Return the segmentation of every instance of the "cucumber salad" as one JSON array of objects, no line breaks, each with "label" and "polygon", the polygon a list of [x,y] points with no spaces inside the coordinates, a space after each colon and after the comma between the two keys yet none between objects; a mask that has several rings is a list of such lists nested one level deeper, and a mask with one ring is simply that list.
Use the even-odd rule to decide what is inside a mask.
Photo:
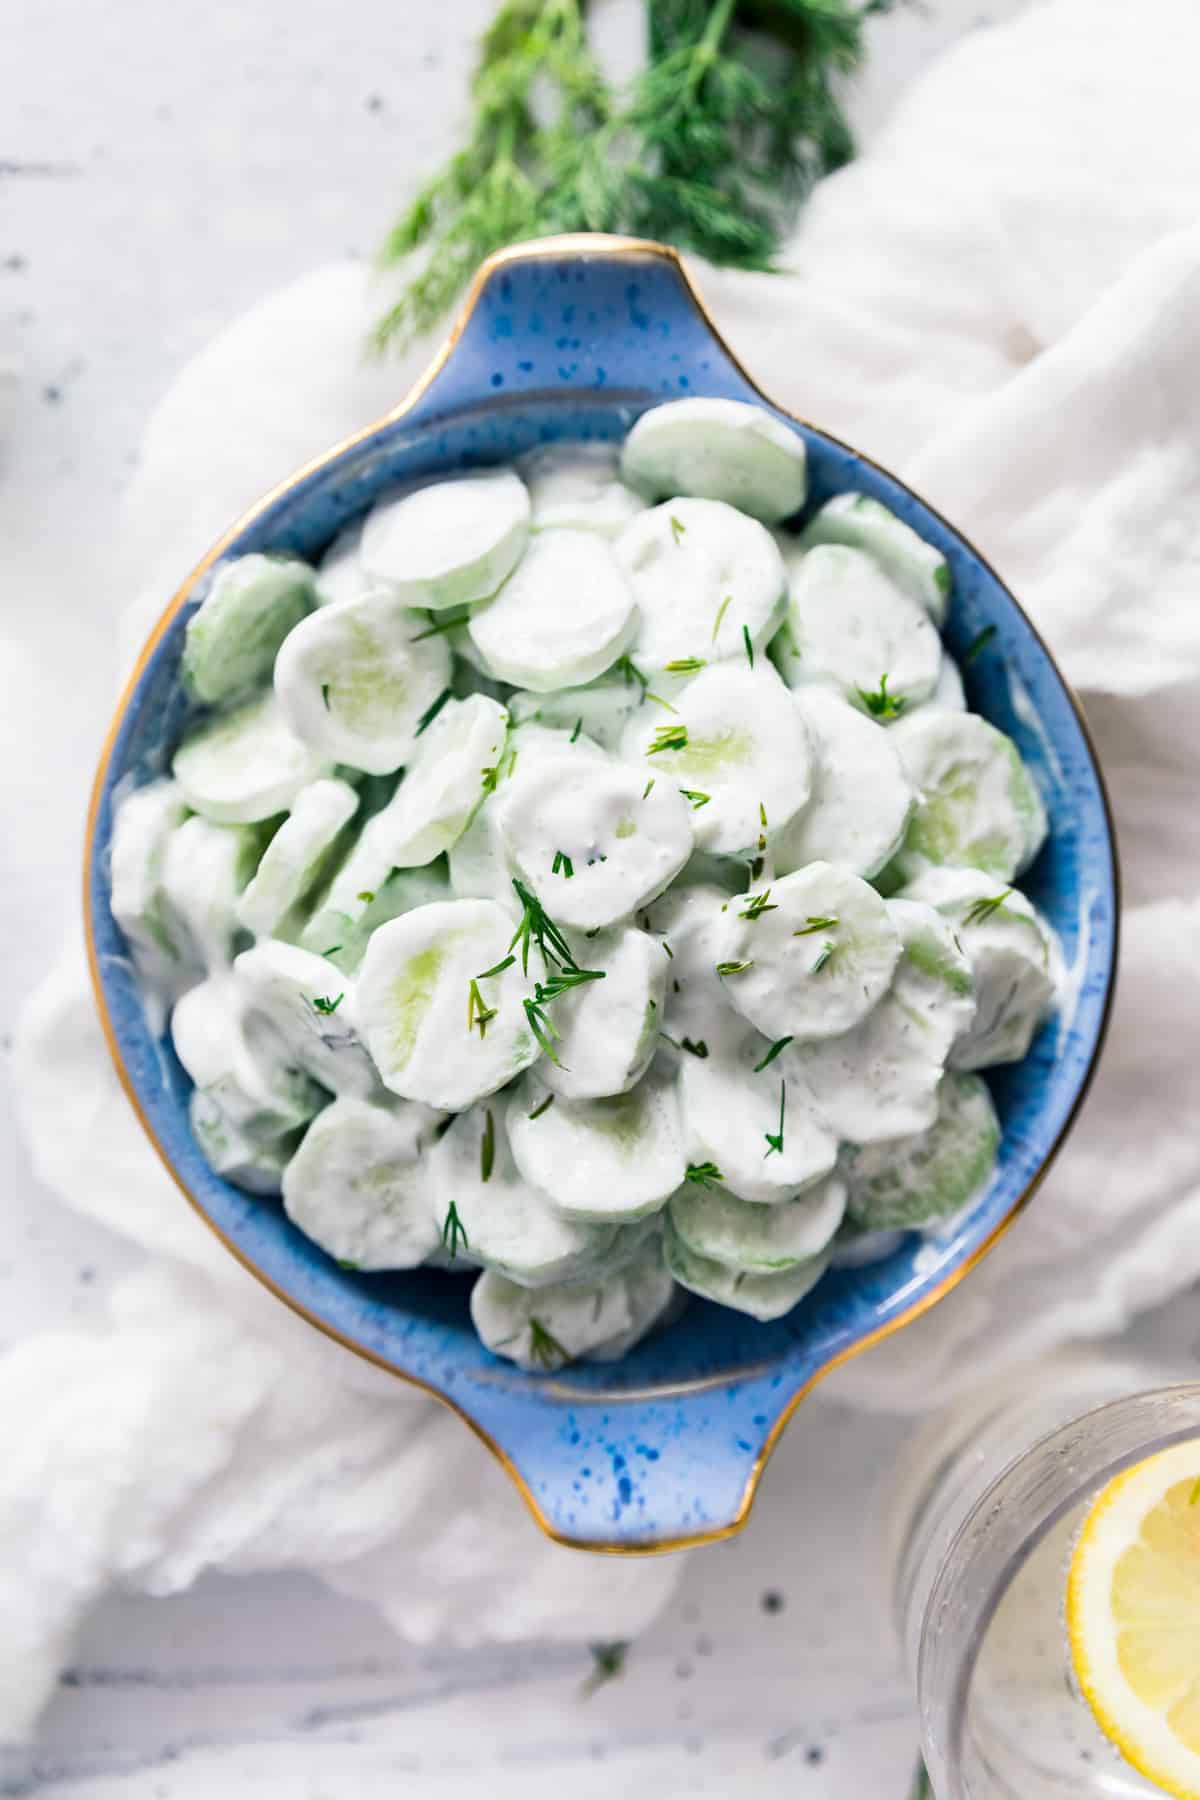
[{"label": "cucumber salad", "polygon": [[965,1207],[990,1179],[1000,1128],[980,1069],[1021,1059],[1056,1002],[1059,958],[1052,931],[1017,886],[1048,828],[1039,792],[1011,740],[966,707],[959,672],[939,637],[953,595],[946,559],[878,501],[850,492],[828,499],[800,531],[786,529],[807,498],[804,441],[762,409],[727,400],[684,399],[645,412],[622,443],[545,446],[514,466],[427,480],[383,501],[334,541],[319,565],[255,553],[219,564],[187,626],[180,674],[192,706],[168,768],[122,798],[111,847],[112,909],[190,1079],[193,1135],[212,1169],[248,1193],[280,1197],[290,1220],[344,1267],[365,1272],[429,1266],[475,1272],[470,1311],[484,1345],[529,1370],[621,1356],[692,1293],[766,1321],[792,1309],[851,1238],[932,1225]]}]

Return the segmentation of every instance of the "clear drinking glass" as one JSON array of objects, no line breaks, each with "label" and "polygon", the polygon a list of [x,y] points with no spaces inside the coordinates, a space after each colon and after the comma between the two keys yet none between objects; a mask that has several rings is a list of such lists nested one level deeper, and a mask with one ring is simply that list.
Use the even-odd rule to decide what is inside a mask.
[{"label": "clear drinking glass", "polygon": [[1099,1729],[1073,1678],[1064,1614],[1067,1573],[1074,1544],[1093,1497],[1116,1473],[1183,1439],[1200,1438],[1200,1382],[1164,1385],[1164,1371],[1097,1350],[1050,1357],[934,1416],[911,1440],[889,1480],[881,1531],[893,1614],[917,1697],[928,1788],[940,1800],[1128,1800],[1163,1792],[1133,1769]]}]

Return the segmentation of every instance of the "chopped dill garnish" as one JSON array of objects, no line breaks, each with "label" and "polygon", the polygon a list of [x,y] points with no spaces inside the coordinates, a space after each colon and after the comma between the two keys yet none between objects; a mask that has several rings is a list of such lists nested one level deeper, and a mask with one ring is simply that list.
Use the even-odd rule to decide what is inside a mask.
[{"label": "chopped dill garnish", "polygon": [[630,1646],[627,1641],[615,1641],[606,1643],[594,1643],[589,1646],[594,1665],[591,1672],[581,1686],[581,1695],[586,1698],[607,1682],[617,1678],[623,1673],[626,1659]]},{"label": "chopped dill garnish", "polygon": [[516,959],[510,954],[487,970],[480,973],[476,979],[480,981],[496,977],[514,964]]},{"label": "chopped dill garnish", "polygon": [[344,993],[339,993],[334,997],[325,996],[313,997],[312,1006],[317,1013],[326,1016],[331,1015],[335,1012],[344,998]]},{"label": "chopped dill garnish", "polygon": [[683,537],[686,533],[686,528],[682,521],[677,518],[673,513],[669,517],[669,524],[676,545],[678,545]]},{"label": "chopped dill garnish", "polygon": [[887,720],[898,718],[907,707],[907,699],[902,696],[894,696],[887,691],[888,674],[884,673],[881,677],[878,690],[857,690],[859,697],[869,714],[876,719]]},{"label": "chopped dill garnish", "polygon": [[969,664],[975,660],[998,633],[998,627],[994,624],[989,624],[977,633],[966,649],[961,659],[963,665]]},{"label": "chopped dill garnish", "polygon": [[835,947],[832,941],[827,940],[818,955],[811,967],[809,973],[814,975],[820,973],[828,963],[834,954]]},{"label": "chopped dill garnish", "polygon": [[453,697],[451,689],[447,686],[421,715],[413,736],[420,736],[434,720],[449,700]]},{"label": "chopped dill garnish", "polygon": [[581,734],[583,722],[582,715],[577,719],[569,740],[571,744],[575,743]]},{"label": "chopped dill garnish", "polygon": [[530,1359],[544,1368],[552,1368],[560,1364],[570,1363],[571,1358],[561,1345],[549,1332],[535,1316],[529,1319],[530,1343]]},{"label": "chopped dill garnish", "polygon": [[340,1268],[347,1271],[355,1271],[359,1269],[360,1265],[358,1261],[352,1259],[342,1258],[338,1258],[337,1261]]},{"label": "chopped dill garnish", "polygon": [[572,858],[561,850],[555,850],[552,866],[552,874],[562,874],[565,879],[573,878],[574,871]]},{"label": "chopped dill garnish", "polygon": [[778,1133],[764,1133],[768,1148],[764,1155],[764,1159],[774,1152],[782,1153],[784,1145],[784,1126],[786,1095],[786,1079],[781,1084],[780,1111]]},{"label": "chopped dill garnish", "polygon": [[412,637],[409,642],[414,643],[422,641],[432,636],[443,634],[467,623],[470,617],[470,608],[465,608],[460,611],[438,616],[426,609],[431,622],[426,629]]},{"label": "chopped dill garnish", "polygon": [[540,1048],[558,1068],[564,1067],[555,1049],[555,1043],[562,1037],[546,1010],[547,1005],[562,994],[586,983],[606,978],[606,972],[583,970],[573,966],[565,970],[548,975],[545,982],[536,982],[533,995],[525,998],[522,1004],[531,1030]]},{"label": "chopped dill garnish", "polygon": [[699,809],[710,802],[711,796],[701,791],[680,788],[679,793],[690,802],[694,809]]},{"label": "chopped dill garnish", "polygon": [[643,699],[648,700],[660,706],[672,714],[678,717],[678,709],[665,699],[647,688],[644,692]]},{"label": "chopped dill garnish", "polygon": [[831,915],[809,915],[806,924],[792,933],[793,937],[803,937],[836,927],[839,921],[837,916]]},{"label": "chopped dill garnish", "polygon": [[770,1047],[760,1062],[755,1065],[753,1072],[761,1072],[773,1062],[793,1039],[790,1034],[775,1041]]},{"label": "chopped dill garnish", "polygon": [[748,626],[749,625],[743,624],[742,631],[745,651],[750,668],[753,669],[754,665],[754,649]]},{"label": "chopped dill garnish", "polygon": [[376,898],[375,892],[371,890],[362,890],[355,895],[357,900],[366,904],[372,904]]},{"label": "chopped dill garnish", "polygon": [[495,1152],[495,1131],[493,1114],[490,1108],[485,1111],[485,1122],[481,1138],[480,1157],[480,1169],[481,1181],[486,1183],[491,1177],[494,1168]]},{"label": "chopped dill garnish", "polygon": [[717,639],[723,619],[727,610],[732,603],[733,595],[725,595],[719,607],[714,622],[711,641],[715,643]]},{"label": "chopped dill garnish", "polygon": [[468,1033],[477,1026],[481,1040],[485,1038],[487,1025],[497,1014],[497,1008],[487,1006],[484,1000],[476,978],[472,978],[469,983],[467,1018],[467,1027]]},{"label": "chopped dill garnish", "polygon": [[459,1216],[455,1202],[451,1201],[442,1227],[441,1238],[442,1243],[452,1258],[457,1258],[460,1238],[463,1247],[469,1249],[469,1238]]},{"label": "chopped dill garnish", "polygon": [[705,659],[689,656],[667,662],[664,666],[664,672],[675,674],[688,674],[695,673],[703,669],[706,665]]},{"label": "chopped dill garnish", "polygon": [[323,705],[326,710],[330,710],[330,702],[329,698],[330,690],[330,684],[322,684],[320,688]]},{"label": "chopped dill garnish", "polygon": [[759,919],[765,912],[778,909],[777,904],[769,902],[770,889],[769,887],[760,894],[752,896],[746,896],[750,904],[739,914],[741,918],[752,921]]},{"label": "chopped dill garnish", "polygon": [[535,944],[544,961],[557,963],[562,968],[570,969],[576,967],[574,955],[561,931],[549,917],[539,901],[519,879],[514,876],[511,883],[523,909],[522,918],[509,945],[510,951],[520,944],[522,973],[527,974],[530,946]]},{"label": "chopped dill garnish", "polygon": [[979,899],[970,906],[964,917],[964,927],[983,923],[995,913],[1010,897],[1012,891],[1007,889],[994,896]]},{"label": "chopped dill garnish", "polygon": [[664,938],[662,941],[662,947],[669,959],[673,960],[674,954],[668,941]]},{"label": "chopped dill garnish", "polygon": [[621,674],[625,684],[630,685],[634,682],[639,684],[644,695],[648,685],[648,679],[632,660],[626,652],[613,666],[613,672]]},{"label": "chopped dill garnish", "polygon": [[679,1048],[686,1051],[701,1060],[707,1059],[710,1054],[705,1040],[693,1040],[687,1036],[680,1040]]},{"label": "chopped dill garnish", "polygon": [[666,752],[684,750],[688,742],[688,732],[686,726],[679,726],[665,726],[658,728],[650,745],[646,751],[647,756]]},{"label": "chopped dill garnish", "polygon": [[744,960],[740,961],[724,961],[716,965],[716,973],[722,977],[740,974],[753,966],[753,961]]},{"label": "chopped dill garnish", "polygon": [[687,1164],[685,1180],[708,1188],[724,1179],[722,1172],[713,1161],[706,1161],[698,1164]]},{"label": "chopped dill garnish", "polygon": [[339,944],[326,948],[321,954],[327,957],[334,955],[341,951],[343,946]]},{"label": "chopped dill garnish", "polygon": [[651,777],[647,782],[642,795],[643,800],[648,798],[655,785],[655,778]]},{"label": "chopped dill garnish", "polygon": [[543,1115],[554,1103],[555,1095],[552,1091],[527,1116],[531,1122]]}]

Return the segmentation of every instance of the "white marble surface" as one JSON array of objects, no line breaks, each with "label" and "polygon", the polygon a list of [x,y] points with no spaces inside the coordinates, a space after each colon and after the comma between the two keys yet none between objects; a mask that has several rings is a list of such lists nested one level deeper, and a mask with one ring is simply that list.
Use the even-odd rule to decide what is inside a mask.
[{"label": "white marble surface", "polygon": [[[15,0],[0,152],[0,366],[16,363],[15,388],[0,388],[0,601],[16,642],[0,715],[0,752],[9,775],[0,795],[0,979],[10,1016],[75,918],[83,798],[111,696],[111,611],[97,602],[115,505],[149,408],[184,358],[257,296],[328,258],[371,249],[414,172],[453,142],[471,40],[494,0],[445,0],[436,8],[351,0],[336,8],[269,0],[239,6],[212,0]],[[870,1420],[819,1397],[802,1409],[766,1477],[754,1517],[742,1538],[692,1558],[673,1609],[632,1651],[624,1677],[583,1698],[588,1656],[559,1649],[461,1655],[407,1651],[369,1613],[301,1578],[206,1582],[180,1600],[110,1600],[91,1621],[47,1720],[35,1791],[101,1800],[118,1793],[148,1800],[268,1793],[309,1800],[402,1793],[599,1796],[618,1784],[635,1795],[736,1794],[904,1798],[915,1733],[868,1578],[869,1505],[905,1425]],[[6,1161],[0,1253],[0,1345],[50,1317],[87,1318],[97,1286],[128,1260],[119,1244],[56,1207],[28,1173],[0,1090]],[[874,27],[875,57],[854,103],[864,133],[872,130],[907,77],[953,35],[1017,10],[1017,0],[929,0]],[[1180,1302],[1152,1327],[1183,1368],[1191,1364],[1192,1303]],[[46,694],[66,670],[73,704],[51,717]]]}]

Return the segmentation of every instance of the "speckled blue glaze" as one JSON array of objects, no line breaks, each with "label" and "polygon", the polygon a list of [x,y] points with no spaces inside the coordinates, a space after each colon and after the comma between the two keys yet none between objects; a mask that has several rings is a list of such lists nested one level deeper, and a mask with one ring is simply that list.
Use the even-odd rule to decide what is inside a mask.
[{"label": "speckled blue glaze", "polygon": [[[1035,634],[993,572],[951,528],[895,479],[821,432],[789,420],[808,442],[812,503],[846,488],[878,497],[948,555],[955,580],[947,643],[959,655],[987,624],[998,632],[965,673],[970,704],[1015,737],[1047,800],[1051,838],[1023,885],[1058,930],[1077,993],[1071,1018],[1047,1024],[1026,1061],[991,1078],[1004,1129],[997,1171],[985,1195],[939,1239],[908,1236],[881,1262],[831,1271],[790,1316],[767,1326],[694,1299],[680,1319],[614,1367],[580,1366],[549,1380],[523,1374],[483,1350],[469,1325],[467,1280],[430,1271],[371,1277],[344,1272],[291,1225],[278,1205],[249,1198],[209,1171],[186,1125],[188,1082],[167,1041],[152,1036],[109,905],[107,870],[114,784],[160,769],[181,717],[176,668],[191,600],[180,607],[126,700],[100,780],[87,877],[100,987],[122,1060],[155,1139],[196,1204],[250,1265],[309,1316],[363,1352],[428,1385],[466,1413],[503,1454],[550,1532],[586,1545],[635,1548],[710,1536],[745,1516],[755,1467],[776,1422],[815,1374],[865,1338],[909,1314],[965,1266],[1019,1204],[1067,1127],[1099,1045],[1115,961],[1117,888],[1112,838],[1101,782],[1071,698]],[[228,550],[289,550],[310,558],[393,483],[437,471],[506,460],[536,444],[564,438],[618,439],[647,405],[690,393],[762,400],[711,332],[673,258],[598,240],[522,255],[488,271],[453,352],[413,406],[298,480],[243,525]]]}]

